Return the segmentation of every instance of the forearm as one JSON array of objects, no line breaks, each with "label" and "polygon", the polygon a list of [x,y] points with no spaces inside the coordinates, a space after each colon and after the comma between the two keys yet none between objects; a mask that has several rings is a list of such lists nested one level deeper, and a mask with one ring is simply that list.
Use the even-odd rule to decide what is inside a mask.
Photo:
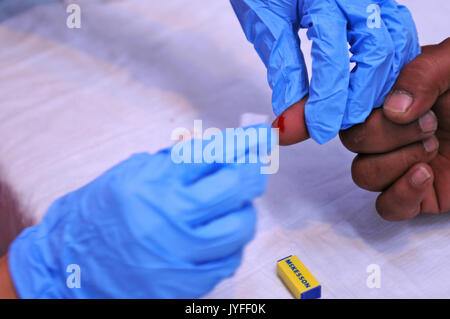
[{"label": "forearm", "polygon": [[22,206],[18,197],[8,181],[5,172],[0,168],[0,227],[1,225],[0,239],[0,299],[7,298],[9,299],[17,297],[10,273],[7,261],[8,257],[6,253],[9,245],[25,226],[25,225],[22,219],[24,215],[22,210]]},{"label": "forearm", "polygon": [[8,265],[7,259],[7,255],[1,258],[0,259],[0,299],[17,299],[18,297],[15,290],[9,270]]},{"label": "forearm", "polygon": [[26,215],[22,202],[8,179],[7,175],[0,163],[0,257],[6,253],[10,244],[19,234],[22,230],[31,224],[25,217]]}]

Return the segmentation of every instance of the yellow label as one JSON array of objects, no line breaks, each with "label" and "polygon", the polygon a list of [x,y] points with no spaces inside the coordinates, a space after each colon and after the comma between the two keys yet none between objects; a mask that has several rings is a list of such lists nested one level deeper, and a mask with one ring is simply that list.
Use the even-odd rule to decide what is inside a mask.
[{"label": "yellow label", "polygon": [[288,288],[297,299],[306,298],[320,298],[321,290],[319,282],[314,278],[310,272],[300,260],[297,256],[293,255],[282,259],[277,262],[277,272],[279,276]]}]

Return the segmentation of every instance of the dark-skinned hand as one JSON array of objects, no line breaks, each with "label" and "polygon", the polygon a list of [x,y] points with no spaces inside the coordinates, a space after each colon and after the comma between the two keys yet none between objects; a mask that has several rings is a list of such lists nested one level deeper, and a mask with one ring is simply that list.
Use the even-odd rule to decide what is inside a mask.
[{"label": "dark-skinned hand", "polygon": [[[341,140],[348,149],[359,154],[355,157],[352,167],[352,175],[356,184],[366,190],[382,192],[376,202],[377,211],[384,219],[395,221],[409,219],[421,213],[441,213],[450,211],[450,37],[440,44],[423,47],[422,53],[407,65],[403,69],[385,102],[383,108],[374,110],[365,122],[340,133]],[[309,138],[304,118],[304,107],[307,97],[289,108],[274,121],[273,126],[280,128],[280,145],[288,145],[297,143]]]}]

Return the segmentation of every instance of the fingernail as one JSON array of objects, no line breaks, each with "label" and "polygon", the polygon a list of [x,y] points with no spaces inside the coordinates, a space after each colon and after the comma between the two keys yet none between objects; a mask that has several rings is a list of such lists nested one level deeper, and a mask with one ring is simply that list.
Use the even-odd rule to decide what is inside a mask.
[{"label": "fingernail", "polygon": [[419,167],[410,178],[412,184],[419,186],[424,184],[430,177],[431,179],[431,175],[428,171],[428,170],[423,167]]},{"label": "fingernail", "polygon": [[429,110],[431,111],[428,112],[419,119],[419,125],[422,131],[422,132],[427,133],[436,131],[438,125],[437,118],[433,111]]},{"label": "fingernail", "polygon": [[439,143],[437,139],[433,136],[423,141],[424,149],[425,147],[426,152],[430,153],[433,152],[438,149]]},{"label": "fingernail", "polygon": [[411,105],[413,101],[413,100],[412,96],[404,91],[400,91],[396,90],[398,91],[394,91],[389,95],[384,104],[384,108],[388,110],[393,112],[402,113],[406,112]]}]

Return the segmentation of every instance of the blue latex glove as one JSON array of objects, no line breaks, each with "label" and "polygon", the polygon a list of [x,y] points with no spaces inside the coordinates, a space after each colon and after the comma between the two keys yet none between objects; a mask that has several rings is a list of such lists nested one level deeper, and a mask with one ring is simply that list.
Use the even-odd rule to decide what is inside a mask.
[{"label": "blue latex glove", "polygon": [[[421,52],[414,23],[408,9],[392,0],[230,0],[248,40],[253,43],[257,52],[268,70],[268,81],[273,91],[272,101],[274,112],[277,116],[289,107],[309,94],[305,109],[305,119],[310,136],[319,143],[324,143],[336,136],[339,130],[363,122],[375,107],[380,107],[403,66],[417,56]],[[312,75],[309,89],[307,71],[300,47],[298,32],[300,27],[308,28],[307,35],[312,42]],[[372,12],[369,5],[377,4],[381,9],[381,28],[369,28],[367,21]],[[351,47],[352,56],[351,61],[358,65],[350,72],[348,42]]]},{"label": "blue latex glove", "polygon": [[[13,281],[19,296],[26,298],[197,298],[208,292],[222,279],[232,275],[240,263],[244,245],[250,241],[255,231],[255,212],[251,201],[265,190],[267,175],[260,174],[261,162],[239,164],[238,160],[249,154],[250,145],[234,147],[238,154],[233,163],[184,163],[176,164],[172,159],[170,148],[153,155],[145,153],[135,155],[111,169],[89,184],[59,199],[53,204],[40,224],[24,230],[12,244],[9,251],[9,265]],[[82,288],[68,288],[66,281],[69,275],[67,266],[77,264],[81,271],[80,282]],[[272,147],[260,138],[257,147]],[[193,151],[195,142],[190,141],[185,142]],[[206,142],[200,142],[201,147],[205,150]]]}]

